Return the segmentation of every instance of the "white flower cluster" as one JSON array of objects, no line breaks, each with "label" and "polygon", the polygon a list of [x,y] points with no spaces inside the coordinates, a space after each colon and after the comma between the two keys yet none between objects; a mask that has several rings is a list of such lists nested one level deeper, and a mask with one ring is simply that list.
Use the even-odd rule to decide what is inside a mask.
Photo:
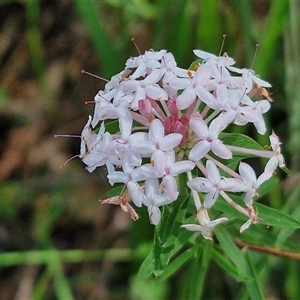
[{"label": "white flower cluster", "polygon": [[[150,222],[156,226],[161,220],[160,207],[176,201],[179,195],[176,178],[179,174],[187,173],[189,179],[187,183],[196,207],[198,224],[186,224],[181,227],[194,231],[200,231],[205,238],[210,239],[213,227],[228,218],[221,218],[211,221],[208,214],[207,209],[211,208],[220,196],[237,209],[249,217],[249,221],[242,226],[241,231],[245,230],[251,223],[257,223],[258,219],[252,206],[253,199],[257,194],[258,187],[272,176],[277,166],[284,167],[284,161],[280,151],[280,143],[274,132],[270,137],[272,150],[258,151],[226,145],[222,141],[220,134],[229,124],[244,125],[252,122],[259,134],[267,132],[262,114],[270,109],[269,99],[263,99],[262,95],[268,95],[265,88],[269,88],[270,84],[258,78],[252,70],[233,67],[235,61],[226,55],[217,56],[198,50],[193,51],[200,60],[189,70],[182,69],[177,66],[173,55],[165,50],[149,51],[142,55],[128,59],[124,70],[110,79],[104,90],[100,90],[95,97],[94,116],[90,116],[81,134],[82,138],[80,156],[90,172],[101,166],[107,166],[109,184],[124,183],[124,188],[121,195],[104,200],[103,203],[119,204],[134,220],[138,220],[138,215],[130,204],[131,200],[137,208],[145,205],[148,209]],[[270,158],[263,173],[257,178],[251,166],[241,161],[237,171],[230,169],[217,159],[230,160],[234,151]],[[235,192],[244,193],[245,209],[232,201],[227,192]],[[114,134],[106,131],[107,120],[117,120],[118,130]],[[227,173],[228,177],[221,177],[219,169]],[[200,199],[198,192],[206,194],[205,199]],[[202,177],[194,176],[201,173]]]}]

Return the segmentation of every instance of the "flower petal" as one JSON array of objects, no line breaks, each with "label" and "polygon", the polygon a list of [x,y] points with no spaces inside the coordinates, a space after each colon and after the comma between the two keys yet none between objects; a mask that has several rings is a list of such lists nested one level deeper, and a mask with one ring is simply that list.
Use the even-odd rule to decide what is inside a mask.
[{"label": "flower petal", "polygon": [[210,151],[211,145],[208,141],[205,140],[198,142],[191,150],[189,155],[189,159],[193,161],[197,161],[201,159]]},{"label": "flower petal", "polygon": [[192,104],[196,97],[196,94],[193,88],[189,87],[182,92],[182,94],[177,97],[176,102],[177,107],[179,110],[183,110],[187,108]]},{"label": "flower petal", "polygon": [[182,139],[182,135],[179,133],[171,133],[167,135],[160,140],[159,145],[160,149],[164,151],[168,151],[175,148],[175,147],[179,145],[179,144]]}]

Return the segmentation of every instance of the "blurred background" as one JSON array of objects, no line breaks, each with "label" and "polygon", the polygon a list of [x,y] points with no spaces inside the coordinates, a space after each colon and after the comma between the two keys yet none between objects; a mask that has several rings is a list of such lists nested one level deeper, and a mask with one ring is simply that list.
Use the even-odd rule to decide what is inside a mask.
[{"label": "blurred background", "polygon": [[[105,198],[109,188],[105,179],[105,170],[100,169],[91,174],[86,171],[80,159],[75,158],[61,168],[68,159],[79,153],[80,138],[53,138],[54,134],[80,134],[89,114],[93,114],[93,105],[86,105],[84,101],[91,100],[105,82],[81,73],[83,69],[108,79],[123,69],[126,58],[139,55],[131,40],[133,37],[140,51],[166,49],[174,54],[179,66],[187,68],[195,58],[192,49],[201,49],[218,55],[222,42],[222,35],[227,34],[223,51],[236,60],[236,66],[251,68],[264,79],[272,84],[272,108],[265,120],[270,135],[272,128],[283,142],[283,151],[293,174],[287,179],[280,173],[283,180],[267,199],[270,206],[280,209],[299,182],[300,124],[300,56],[299,51],[300,17],[300,1],[234,0],[187,1],[157,0],[106,0],[96,1],[56,0],[2,1],[0,3],[0,254],[0,299],[183,299],[178,282],[182,282],[185,270],[169,281],[159,282],[150,279],[144,282],[136,281],[136,274],[141,263],[150,250],[153,233],[146,210],[139,210],[141,218],[136,224],[117,207],[100,204],[98,200]],[[267,289],[270,299],[290,299],[291,288],[295,282],[282,281],[290,272],[299,272],[299,264],[281,260],[274,261]],[[241,286],[213,266],[208,275],[204,299],[235,299],[237,291]],[[269,144],[268,137],[256,136],[250,125],[247,133],[264,145]],[[255,57],[256,43],[260,45]]]}]

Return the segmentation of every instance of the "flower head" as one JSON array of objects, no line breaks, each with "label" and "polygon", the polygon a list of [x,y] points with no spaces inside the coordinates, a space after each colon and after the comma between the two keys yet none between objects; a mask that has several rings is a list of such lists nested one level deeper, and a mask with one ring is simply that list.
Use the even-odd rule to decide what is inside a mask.
[{"label": "flower head", "polygon": [[[157,51],[151,50],[127,60],[124,69],[112,77],[106,84],[104,89],[99,91],[95,97],[95,105],[93,117],[89,117],[81,134],[80,157],[87,166],[87,170],[92,172],[98,167],[106,166],[108,182],[112,185],[119,183],[124,185],[121,195],[109,198],[101,202],[120,205],[123,210],[129,213],[132,219],[137,220],[138,216],[134,209],[129,203],[131,200],[136,207],[146,206],[149,214],[150,223],[156,225],[162,220],[161,207],[180,200],[179,193],[184,189],[192,195],[197,214],[197,224],[186,224],[181,226],[192,231],[199,231],[205,239],[211,239],[213,228],[227,220],[226,216],[211,220],[207,211],[218,201],[225,201],[250,219],[241,228],[241,232],[259,221],[253,205],[259,186],[273,175],[277,167],[284,168],[285,164],[281,151],[279,140],[274,131],[270,137],[272,151],[249,149],[237,146],[234,138],[224,138],[224,132],[236,125],[243,126],[252,123],[260,135],[267,131],[263,116],[270,108],[268,93],[261,93],[262,97],[258,99],[257,90],[271,87],[269,83],[261,79],[251,70],[244,68],[240,69],[234,66],[235,60],[226,54],[218,56],[199,50],[194,50],[194,54],[200,59],[193,64],[193,68],[187,70],[178,67],[173,54],[163,50]],[[257,177],[251,166],[241,160],[248,155],[270,158],[262,174]],[[244,206],[239,205],[231,197],[232,193],[237,193],[244,199]],[[188,181],[183,184],[181,178],[188,175]]]}]

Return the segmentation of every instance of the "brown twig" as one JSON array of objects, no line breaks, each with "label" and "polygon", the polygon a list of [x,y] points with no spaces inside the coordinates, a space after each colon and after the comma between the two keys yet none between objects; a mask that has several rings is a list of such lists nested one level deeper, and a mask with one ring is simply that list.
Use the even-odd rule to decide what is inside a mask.
[{"label": "brown twig", "polygon": [[278,256],[283,257],[289,258],[295,260],[300,260],[300,253],[291,252],[264,246],[250,244],[240,241],[236,241],[235,244],[240,248],[248,248],[252,250],[263,252],[269,254]]}]

